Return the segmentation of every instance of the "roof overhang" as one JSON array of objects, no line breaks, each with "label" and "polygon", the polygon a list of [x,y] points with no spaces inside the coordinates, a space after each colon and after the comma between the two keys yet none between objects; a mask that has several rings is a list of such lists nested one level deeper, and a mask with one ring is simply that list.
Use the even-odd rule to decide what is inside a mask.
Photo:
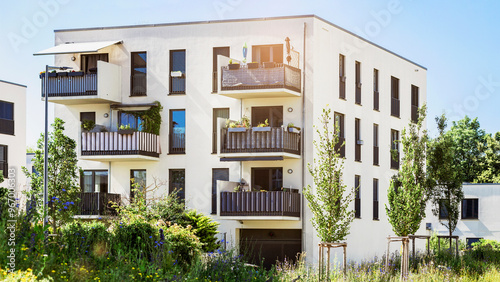
[{"label": "roof overhang", "polygon": [[80,43],[66,43],[62,44],[34,53],[35,56],[42,55],[49,55],[66,54],[85,53],[98,52],[99,50],[112,45],[120,44],[124,41],[120,40],[116,40],[114,41],[88,42]]}]

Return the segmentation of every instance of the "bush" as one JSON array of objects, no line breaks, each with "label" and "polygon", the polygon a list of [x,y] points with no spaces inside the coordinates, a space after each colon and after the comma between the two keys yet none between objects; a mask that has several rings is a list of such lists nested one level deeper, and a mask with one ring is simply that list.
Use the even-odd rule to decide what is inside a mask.
[{"label": "bush", "polygon": [[[172,258],[175,259],[174,265],[177,264],[187,268],[190,265],[201,255],[202,245],[197,236],[192,233],[191,228],[185,228],[176,224],[166,228],[164,233],[164,239],[167,245],[168,251],[172,254]],[[163,234],[163,230],[160,228],[160,234]],[[162,240],[163,238],[159,238]]]},{"label": "bush", "polygon": [[95,258],[102,258],[106,256],[110,249],[110,240],[113,236],[107,230],[106,226],[101,222],[86,222],[78,223],[74,222],[66,225],[61,228],[61,242],[64,249],[69,257],[77,257],[83,254],[87,254]]},{"label": "bush", "polygon": [[500,242],[494,240],[482,239],[480,241],[473,243],[470,253],[473,257],[479,260],[483,260],[497,264],[500,264]]},{"label": "bush", "polygon": [[199,213],[195,210],[191,210],[186,212],[185,211],[186,224],[191,225],[193,228],[194,233],[200,240],[203,245],[203,252],[212,252],[219,248],[220,245],[217,243],[217,239],[215,235],[219,232],[217,231],[219,223],[214,221],[209,217],[201,213]]},{"label": "bush", "polygon": [[157,229],[148,222],[134,222],[127,224],[120,222],[114,231],[115,235],[113,239],[113,251],[117,253],[126,254],[140,254],[141,259],[145,255],[150,258],[154,249],[155,241],[157,241]]}]

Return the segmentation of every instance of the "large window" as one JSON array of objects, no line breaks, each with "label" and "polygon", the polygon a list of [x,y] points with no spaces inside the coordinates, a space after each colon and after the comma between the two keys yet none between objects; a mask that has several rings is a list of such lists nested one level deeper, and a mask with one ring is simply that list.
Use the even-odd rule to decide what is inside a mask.
[{"label": "large window", "polygon": [[391,150],[390,154],[391,158],[391,169],[399,169],[399,131],[395,130],[391,130]]},{"label": "large window", "polygon": [[87,121],[93,121],[95,124],[96,119],[96,115],[95,112],[80,112],[80,122]]},{"label": "large window", "polygon": [[439,219],[448,219],[448,211],[445,204],[446,204],[448,200],[440,200],[439,203]]},{"label": "large window", "polygon": [[132,64],[131,69],[131,96],[145,96],[147,93],[147,52],[132,52],[131,55],[132,58],[131,63]]},{"label": "large window", "polygon": [[337,132],[337,128],[338,126],[339,141],[336,145],[335,148],[340,155],[340,157],[344,158],[345,156],[345,146],[346,145],[342,146],[345,140],[344,118],[344,115],[340,113],[336,112],[334,114],[334,119],[336,130]]},{"label": "large window", "polygon": [[137,189],[141,191],[141,192],[145,192],[146,186],[146,178],[147,174],[145,169],[140,169],[142,170],[130,170],[130,178],[131,182],[130,187],[130,198],[133,199],[135,195],[135,193],[134,189]]},{"label": "large window", "polygon": [[478,219],[478,199],[463,199],[462,202],[462,219]]},{"label": "large window", "polygon": [[268,45],[252,46],[252,61],[261,63],[268,62],[283,63],[283,45],[281,44],[277,44],[275,45]]},{"label": "large window", "polygon": [[169,154],[181,154],[185,153],[185,133],[186,129],[185,116],[185,110],[170,110],[170,138]]},{"label": "large window", "polygon": [[217,193],[216,195],[217,189],[217,181],[219,180],[228,181],[229,179],[229,169],[227,168],[216,168],[212,169],[212,203],[211,212],[212,214],[216,214],[217,210]]},{"label": "large window", "polygon": [[377,111],[379,110],[379,71],[376,69],[374,69],[373,72],[373,109]]},{"label": "large window", "polygon": [[378,179],[374,178],[373,181],[373,220],[379,220],[379,184]]},{"label": "large window", "polygon": [[346,99],[345,90],[345,83],[346,79],[345,70],[345,56],[340,54],[339,55],[339,98],[342,99]]},{"label": "large window", "polygon": [[0,102],[0,134],[5,134],[14,135],[14,104],[9,102],[1,101]]},{"label": "large window", "polygon": [[252,190],[257,191],[265,190],[266,191],[280,191],[283,186],[283,169],[280,167],[276,167],[272,168],[252,168]]},{"label": "large window", "polygon": [[229,117],[229,108],[214,108],[213,111],[213,121],[212,140],[212,153],[217,153],[217,124],[217,119],[220,118],[228,119]]},{"label": "large window", "polygon": [[3,175],[4,179],[8,177],[8,146],[4,145],[0,145],[0,175]]},{"label": "large window", "polygon": [[87,193],[95,193],[93,192],[108,193],[108,170],[85,170],[82,174],[82,180],[81,182],[82,192]]},{"label": "large window", "polygon": [[283,106],[269,106],[267,107],[252,107],[252,116],[251,118],[252,126],[256,126],[261,123],[264,123],[267,118],[270,127],[280,127],[283,123]]},{"label": "large window", "polygon": [[361,63],[357,61],[355,63],[355,104],[361,105],[361,84],[362,86],[361,79]]},{"label": "large window", "polygon": [[171,50],[170,53],[170,94],[185,94],[186,86],[186,50]]},{"label": "large window", "polygon": [[175,191],[177,191],[177,195],[179,199],[179,200],[184,201],[185,199],[185,170],[183,169],[170,169],[169,172],[169,194]]},{"label": "large window", "polygon": [[399,79],[391,76],[391,115],[396,117],[400,117],[400,109],[399,90]]},{"label": "large window", "polygon": [[363,141],[361,139],[361,130],[360,119],[355,118],[355,161],[361,162],[361,146]]},{"label": "large window", "polygon": [[108,56],[107,52],[102,54],[87,54],[81,55],[81,70],[85,72],[86,73],[96,73],[97,71],[97,61],[101,61],[108,62]]},{"label": "large window", "polygon": [[143,126],[143,122],[141,118],[132,114],[124,112],[119,112],[119,127],[124,127],[128,129],[134,129],[140,131],[142,130]]},{"label": "large window", "polygon": [[360,176],[359,175],[355,175],[355,214],[355,218],[361,218],[361,200],[360,196],[361,188]]}]

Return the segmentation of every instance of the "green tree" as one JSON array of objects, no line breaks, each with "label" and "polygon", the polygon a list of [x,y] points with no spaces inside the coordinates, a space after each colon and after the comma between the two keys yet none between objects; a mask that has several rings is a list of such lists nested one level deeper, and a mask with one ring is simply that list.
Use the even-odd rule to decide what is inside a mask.
[{"label": "green tree", "polygon": [[322,131],[315,126],[319,139],[313,141],[318,157],[314,159],[314,166],[308,163],[308,169],[314,180],[315,190],[315,194],[312,190],[311,186],[304,187],[303,193],[313,214],[312,223],[319,235],[322,242],[337,242],[345,239],[349,232],[350,226],[354,217],[354,211],[348,207],[354,198],[354,189],[348,190],[346,185],[343,184],[342,180],[344,161],[340,156],[335,147],[339,140],[338,134],[332,134],[331,123],[331,109],[324,109],[320,119],[322,127]]},{"label": "green tree", "polygon": [[432,211],[435,216],[438,216],[440,223],[448,229],[450,238],[450,246],[452,246],[452,234],[456,228],[460,214],[460,204],[463,198],[461,175],[457,169],[455,163],[455,154],[452,137],[445,132],[447,124],[447,120],[444,114],[436,118],[437,127],[439,131],[439,136],[430,141],[427,160],[427,170],[429,177],[429,191],[428,196],[433,206]]},{"label": "green tree", "polygon": [[488,134],[485,137],[485,142],[480,144],[479,149],[482,153],[482,157],[480,160],[480,165],[481,170],[474,180],[474,182],[483,183],[500,183],[500,132],[498,132],[494,135]]},{"label": "green tree", "polygon": [[[49,222],[53,228],[53,232],[56,233],[60,224],[71,220],[78,210],[80,187],[78,183],[79,175],[79,168],[77,164],[76,142],[64,134],[64,121],[57,117],[52,125],[53,131],[49,132],[48,139],[48,204],[48,210]],[[23,170],[26,176],[31,179],[31,185],[32,189],[27,193],[28,199],[36,199],[43,193],[44,181],[44,137],[42,133],[37,142],[37,147],[33,161],[33,165],[38,173],[31,173],[23,166]],[[42,217],[42,214],[37,215]]]},{"label": "green tree", "polygon": [[480,128],[480,124],[477,118],[472,119],[466,116],[463,119],[456,122],[454,120],[452,128],[445,134],[450,135],[454,142],[455,152],[455,162],[459,171],[461,178],[463,182],[473,182],[481,172],[482,153],[480,148],[484,148],[486,132]]}]

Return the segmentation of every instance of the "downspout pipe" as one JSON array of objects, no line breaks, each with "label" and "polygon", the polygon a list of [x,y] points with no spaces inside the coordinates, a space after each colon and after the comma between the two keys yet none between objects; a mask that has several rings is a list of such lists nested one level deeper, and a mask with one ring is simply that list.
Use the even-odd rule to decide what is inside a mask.
[{"label": "downspout pipe", "polygon": [[[301,136],[302,169],[301,168],[302,188],[306,187],[305,186],[305,179],[306,163],[305,152],[304,147],[305,149],[305,142],[306,138],[305,137],[306,133],[305,118],[305,96],[306,90],[305,92],[306,86],[306,29],[307,25],[304,21],[303,30],[303,68],[302,75],[303,79],[302,86],[302,126],[303,128]],[[303,193],[302,194],[301,216],[302,230],[302,245],[301,249],[304,250],[305,248],[306,233],[305,230],[305,199]]]}]

